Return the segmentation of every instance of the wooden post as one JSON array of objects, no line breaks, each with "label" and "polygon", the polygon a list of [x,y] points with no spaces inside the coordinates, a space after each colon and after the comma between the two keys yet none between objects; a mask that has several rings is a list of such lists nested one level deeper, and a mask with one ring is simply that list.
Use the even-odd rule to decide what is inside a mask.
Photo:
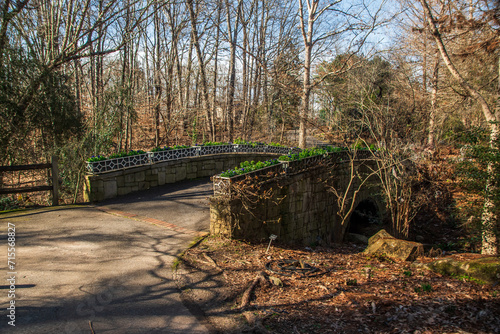
[{"label": "wooden post", "polygon": [[58,157],[56,156],[52,156],[51,166],[52,180],[52,205],[55,206],[59,205],[59,196],[58,192],[59,184],[58,161]]}]

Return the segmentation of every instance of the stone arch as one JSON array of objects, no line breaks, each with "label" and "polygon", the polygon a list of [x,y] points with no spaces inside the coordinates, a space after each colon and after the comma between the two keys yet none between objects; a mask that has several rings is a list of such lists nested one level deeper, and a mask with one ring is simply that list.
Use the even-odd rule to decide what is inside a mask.
[{"label": "stone arch", "polygon": [[349,233],[357,233],[350,231],[353,221],[356,225],[356,221],[359,217],[356,212],[368,208],[373,212],[380,223],[378,226],[382,229],[382,221],[385,213],[383,204],[379,196],[372,194],[368,192],[360,192],[357,197],[354,204],[354,209],[352,213],[347,217],[345,224],[341,225],[340,220],[337,216],[332,232],[332,236],[331,240],[335,243],[340,243],[346,240]]},{"label": "stone arch", "polygon": [[377,232],[382,226],[382,218],[383,216],[380,203],[373,197],[367,197],[360,200],[351,214],[349,218],[346,230],[346,234],[351,233],[360,234],[369,237]]}]

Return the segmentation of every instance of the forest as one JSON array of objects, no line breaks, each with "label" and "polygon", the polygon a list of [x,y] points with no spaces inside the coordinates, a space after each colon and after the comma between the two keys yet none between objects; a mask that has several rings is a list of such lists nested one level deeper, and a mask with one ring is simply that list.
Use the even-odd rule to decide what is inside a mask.
[{"label": "forest", "polygon": [[[93,156],[179,145],[192,145],[210,141],[232,142],[238,140],[273,142],[306,148],[308,135],[341,147],[375,146],[386,152],[387,161],[397,167],[410,160],[418,167],[402,170],[394,190],[396,199],[407,198],[405,205],[398,205],[393,213],[407,236],[432,214],[442,225],[460,226],[462,232],[460,248],[498,255],[499,200],[500,42],[500,4],[495,0],[199,0],[155,0],[1,0],[0,5],[0,166],[45,162],[55,155],[59,157],[63,195],[67,203],[80,201],[86,160]],[[2,207],[26,201],[22,196],[1,196]],[[9,176],[0,174],[0,188]]]}]

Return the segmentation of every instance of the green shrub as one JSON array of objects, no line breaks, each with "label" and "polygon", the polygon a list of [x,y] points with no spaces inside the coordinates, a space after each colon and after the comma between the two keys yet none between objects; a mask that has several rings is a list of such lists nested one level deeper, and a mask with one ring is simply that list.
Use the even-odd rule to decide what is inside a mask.
[{"label": "green shrub", "polygon": [[279,164],[280,162],[276,159],[271,159],[273,160],[261,161],[257,162],[251,161],[247,161],[240,163],[240,166],[233,169],[228,170],[220,174],[221,177],[231,177],[244,174],[261,169],[275,165]]}]

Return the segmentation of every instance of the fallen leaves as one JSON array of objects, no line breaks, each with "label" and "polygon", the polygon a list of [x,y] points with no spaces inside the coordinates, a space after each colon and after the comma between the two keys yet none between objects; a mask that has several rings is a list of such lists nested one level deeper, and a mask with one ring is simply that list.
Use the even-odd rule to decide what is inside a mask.
[{"label": "fallen leaves", "polygon": [[[208,238],[203,244],[212,259],[224,273],[228,289],[241,289],[254,282],[258,273],[265,270],[264,264],[272,260],[298,259],[299,267],[305,267],[306,263],[326,271],[321,276],[307,277],[297,274],[283,276],[266,271],[266,278],[273,284],[253,284],[252,295],[246,295],[245,305],[261,318],[262,325],[272,333],[407,333],[500,333],[500,287],[484,286],[443,276],[399,261],[388,261],[384,258],[368,257],[360,253],[360,249],[352,245],[341,245],[335,248],[297,249],[282,248],[275,245],[265,254],[267,245],[252,245],[236,241]],[[186,260],[198,263],[195,259],[203,256],[195,249],[186,253]],[[200,262],[207,265],[207,258]],[[233,302],[240,305],[241,299]]]}]

